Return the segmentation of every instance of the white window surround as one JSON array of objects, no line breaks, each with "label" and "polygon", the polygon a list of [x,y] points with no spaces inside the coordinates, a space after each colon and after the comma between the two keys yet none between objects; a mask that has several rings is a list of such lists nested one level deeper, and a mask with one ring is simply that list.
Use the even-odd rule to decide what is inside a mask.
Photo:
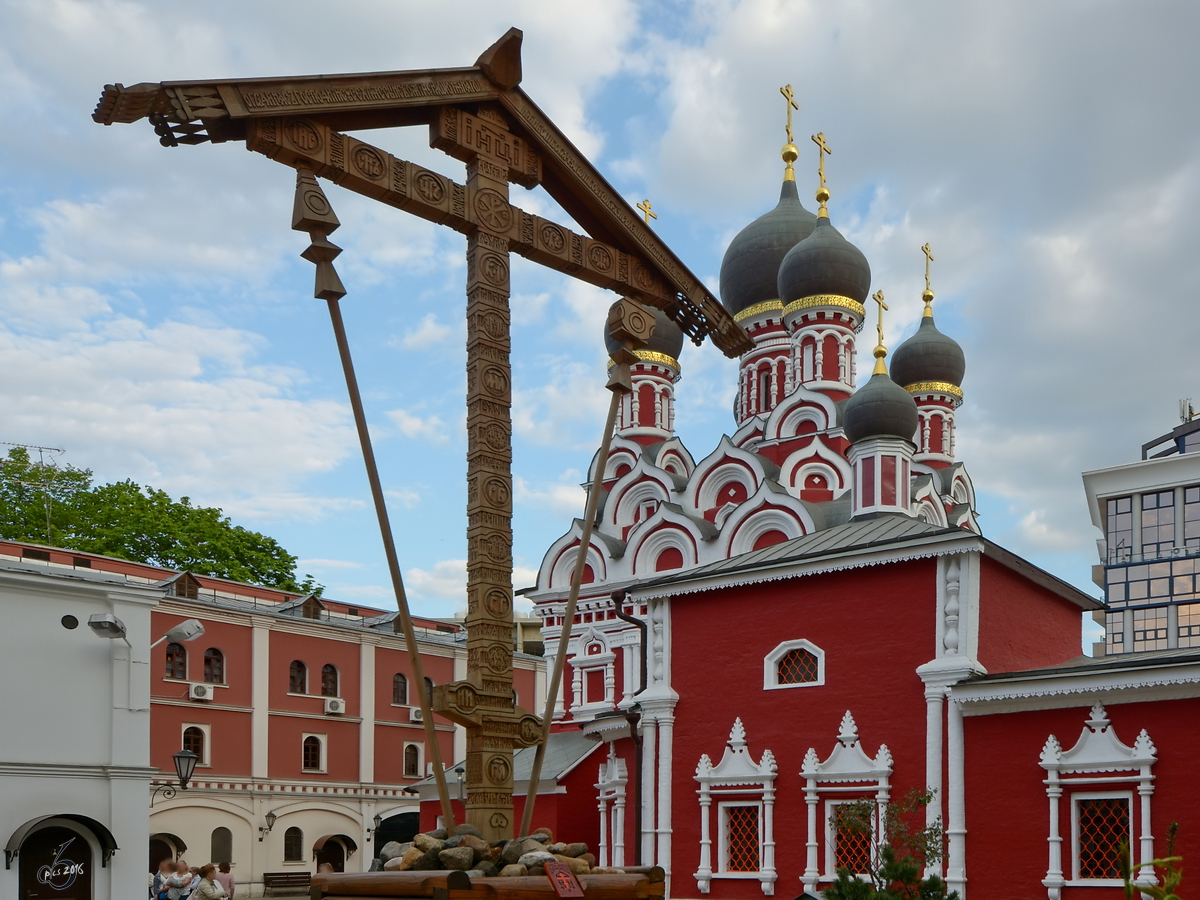
[{"label": "white window surround", "polygon": [[[832,819],[837,806],[852,803],[861,798],[827,799],[824,804],[825,840],[825,864],[823,880],[834,881],[836,877],[835,853],[836,849],[836,836],[834,832]],[[872,839],[871,846],[872,859],[876,855],[878,842]],[[861,880],[869,880],[869,875],[865,873],[853,873]],[[872,818],[873,827],[878,826],[878,808]]]},{"label": "white window surround", "polygon": [[[768,749],[764,751],[760,762],[755,763],[748,751],[744,726],[739,717],[734,724],[721,760],[715,767],[707,753],[701,756],[694,779],[700,783],[699,796],[701,820],[700,863],[695,875],[701,893],[709,894],[713,878],[759,880],[763,895],[772,896],[777,875],[774,864],[773,814],[777,766],[773,753]],[[756,872],[724,872],[727,850],[724,808],[731,806],[745,806],[758,805],[760,809],[760,869]],[[714,873],[712,863],[711,808],[714,795],[722,799],[718,799],[718,871]]]},{"label": "white window surround", "polygon": [[730,808],[753,808],[757,811],[758,853],[761,867],[763,856],[763,835],[764,827],[763,804],[756,800],[730,800],[718,802],[718,853],[716,877],[735,879],[759,879],[759,871],[729,871],[729,834],[728,821]]},{"label": "white window surround", "polygon": [[814,748],[809,748],[805,755],[801,773],[805,781],[805,793],[808,810],[808,833],[806,867],[802,879],[806,892],[818,897],[818,883],[823,879],[819,864],[818,833],[827,834],[827,846],[831,846],[827,826],[819,829],[817,819],[821,794],[863,794],[874,789],[879,827],[874,837],[875,845],[887,842],[884,827],[890,795],[890,778],[893,768],[893,760],[887,745],[881,744],[874,759],[868,756],[860,744],[857,727],[851,712],[847,711],[842,720],[838,741],[828,757],[821,762]]},{"label": "white window surround", "polygon": [[188,728],[196,728],[202,731],[203,735],[203,752],[201,755],[201,760],[196,764],[196,768],[211,768],[211,725],[202,723],[190,722],[185,722],[181,724],[180,737],[180,747],[184,746],[183,741],[183,736]]},{"label": "white window surround", "polygon": [[[401,753],[402,777],[407,778],[416,777],[420,777],[420,773],[426,770],[424,755],[424,743],[418,742],[404,742]],[[416,747],[418,756],[416,769],[417,775],[413,776],[407,774],[404,770],[404,754],[409,746]]]},{"label": "white window surround", "polygon": [[600,839],[598,853],[599,866],[624,866],[625,813],[628,776],[626,762],[615,755],[615,746],[610,742],[608,759],[599,768],[598,780],[595,786],[598,792],[598,804],[600,823]]},{"label": "white window surround", "polygon": [[[301,771],[306,773],[323,774],[327,772],[327,735],[320,733],[302,733],[300,742],[301,764]],[[303,750],[304,742],[311,737],[318,739],[320,750],[320,767],[317,769],[304,768]]]},{"label": "white window surround", "polygon": [[[1046,788],[1049,805],[1048,847],[1049,859],[1046,877],[1043,881],[1049,900],[1061,900],[1063,887],[1079,884],[1118,885],[1118,880],[1066,880],[1062,867],[1062,841],[1060,823],[1061,801],[1065,790],[1070,790],[1072,798],[1072,877],[1077,871],[1077,826],[1075,796],[1086,797],[1072,790],[1076,784],[1098,792],[1093,796],[1116,796],[1125,788],[1130,790],[1130,824],[1133,831],[1135,820],[1140,829],[1140,869],[1135,884],[1155,884],[1154,868],[1148,864],[1154,857],[1151,809],[1154,781],[1151,769],[1156,761],[1157,750],[1144,728],[1131,748],[1117,738],[1102,704],[1097,703],[1093,708],[1079,739],[1070,750],[1064,751],[1054,734],[1048,737],[1041,754],[1040,766],[1047,771]],[[1136,811],[1132,802],[1132,789],[1135,784],[1141,802]]]},{"label": "white window surround", "polygon": [[1073,792],[1070,796],[1071,802],[1072,834],[1072,879],[1065,883],[1070,886],[1123,886],[1123,880],[1119,878],[1113,879],[1086,879],[1080,877],[1080,854],[1079,801],[1094,799],[1122,799],[1126,804],[1129,822],[1129,831],[1127,838],[1130,847],[1134,846],[1133,791],[1088,791],[1086,792]]},{"label": "white window surround", "polygon": [[[823,686],[825,682],[825,652],[810,641],[803,639],[795,639],[779,643],[764,659],[764,690],[803,688]],[[786,653],[794,649],[804,649],[814,654],[818,664],[818,672],[816,681],[791,684],[781,684],[778,680],[778,663]]]}]

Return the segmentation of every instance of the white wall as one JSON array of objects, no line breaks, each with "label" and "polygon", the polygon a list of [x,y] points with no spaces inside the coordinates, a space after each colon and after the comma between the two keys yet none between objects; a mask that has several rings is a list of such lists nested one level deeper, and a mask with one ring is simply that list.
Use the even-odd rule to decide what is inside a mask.
[{"label": "white wall", "polygon": [[[0,685],[0,824],[0,839],[6,843],[15,831],[31,819],[59,814],[80,814],[96,820],[110,829],[120,849],[103,869],[98,845],[82,826],[64,822],[77,830],[92,844],[95,862],[92,875],[94,900],[139,900],[146,896],[147,874],[149,758],[149,675],[150,611],[163,593],[158,589],[125,584],[120,578],[38,565],[1,562],[0,567]],[[111,612],[124,622],[134,655],[123,641],[97,638],[87,626],[90,615]],[[0,897],[18,897],[19,857],[8,870],[0,870]],[[71,631],[60,623],[65,615],[75,616],[80,625]]]}]

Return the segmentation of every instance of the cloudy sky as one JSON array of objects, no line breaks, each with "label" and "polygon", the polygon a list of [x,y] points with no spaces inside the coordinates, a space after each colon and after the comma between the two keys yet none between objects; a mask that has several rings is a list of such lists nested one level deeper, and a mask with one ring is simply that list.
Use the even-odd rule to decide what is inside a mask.
[{"label": "cloudy sky", "polygon": [[[463,66],[512,24],[524,29],[524,87],[632,203],[649,196],[660,216],[654,227],[713,289],[727,241],[778,196],[783,111],[778,86],[791,82],[800,101],[798,178],[806,195],[816,184],[809,134],[822,130],[834,152],[828,164],[834,223],[865,251],[892,307],[889,343],[911,333],[919,317],[923,242],[934,245],[938,324],[963,344],[969,364],[957,446],[978,487],[987,535],[1083,587],[1096,550],[1078,473],[1135,459],[1141,443],[1175,425],[1179,397],[1200,394],[1196,289],[1200,240],[1200,58],[1194,51],[1200,8],[1184,2],[805,2],[801,0],[410,3],[398,0],[145,2],[126,0],[0,0],[0,377],[5,388],[0,440],[67,448],[63,459],[108,479],[133,478],[226,510],[238,522],[278,537],[337,598],[389,606],[389,590],[323,304],[310,299],[312,268],[297,257],[307,241],[289,230],[293,179],[287,170],[235,144],[161,149],[148,125],[98,127],[89,118],[104,83]],[[329,186],[342,225],[340,270],[350,292],[344,304],[409,585],[419,610],[446,614],[460,608],[464,575],[462,237]],[[517,583],[529,584],[545,548],[582,508],[581,473],[599,435],[605,401],[600,326],[610,296],[518,260],[514,266]],[[710,346],[684,350],[677,425],[698,459],[730,428],[735,368]],[[461,180],[462,165],[429,149],[423,129],[372,133],[368,140]],[[514,188],[514,201],[533,211],[558,215],[547,195]]]}]

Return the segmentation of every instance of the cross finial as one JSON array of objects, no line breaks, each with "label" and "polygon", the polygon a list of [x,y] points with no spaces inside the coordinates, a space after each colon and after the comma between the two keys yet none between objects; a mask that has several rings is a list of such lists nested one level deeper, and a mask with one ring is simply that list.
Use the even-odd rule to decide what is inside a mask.
[{"label": "cross finial", "polygon": [[826,203],[830,195],[826,185],[826,179],[824,169],[824,155],[832,153],[826,142],[822,131],[810,138],[817,145],[819,153],[819,175],[820,185],[816,194],[816,198],[819,204],[818,217],[829,218]]},{"label": "cross finial", "polygon": [[785,97],[786,103],[786,135],[788,144],[794,144],[792,128],[792,113],[793,109],[798,111],[799,107],[794,98],[792,86],[789,84],[780,88],[780,93]]},{"label": "cross finial", "polygon": [[872,297],[878,305],[878,313],[877,330],[878,342],[873,352],[876,362],[873,374],[886,374],[887,372],[884,360],[888,352],[884,345],[883,316],[884,311],[889,309],[884,299],[883,290],[878,290]]},{"label": "cross finial", "polygon": [[651,211],[652,207],[650,201],[645,198],[642,202],[637,204],[637,208],[643,212],[646,225],[650,225],[650,218],[657,219],[658,215]]},{"label": "cross finial", "polygon": [[932,317],[931,304],[934,298],[934,293],[931,288],[930,271],[930,264],[934,259],[930,245],[927,241],[921,248],[925,258],[925,289],[922,296],[925,306],[923,317]]}]

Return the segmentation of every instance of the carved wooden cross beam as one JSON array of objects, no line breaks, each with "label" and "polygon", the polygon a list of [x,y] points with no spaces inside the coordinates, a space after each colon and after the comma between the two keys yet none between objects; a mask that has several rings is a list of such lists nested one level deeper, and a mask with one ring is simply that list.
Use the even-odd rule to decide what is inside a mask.
[{"label": "carved wooden cross beam", "polygon": [[[541,741],[541,720],[513,704],[513,671],[510,296],[510,252],[515,252],[553,269],[664,310],[697,344],[707,336],[729,357],[753,348],[748,335],[655,233],[639,216],[519,87],[521,33],[513,28],[470,67],[347,75],[106,86],[92,118],[103,125],[149,117],[164,146],[242,140],[252,150],[428,220],[451,227],[467,236],[467,407],[468,455],[467,678],[435,689],[433,709],[467,728],[467,819],[490,840],[513,836],[512,749]],[[344,131],[428,124],[431,145],[467,164],[466,184],[460,184],[348,135]],[[510,204],[509,182],[531,188],[540,184],[588,234],[582,235]],[[314,242],[318,256],[334,252]]]}]

